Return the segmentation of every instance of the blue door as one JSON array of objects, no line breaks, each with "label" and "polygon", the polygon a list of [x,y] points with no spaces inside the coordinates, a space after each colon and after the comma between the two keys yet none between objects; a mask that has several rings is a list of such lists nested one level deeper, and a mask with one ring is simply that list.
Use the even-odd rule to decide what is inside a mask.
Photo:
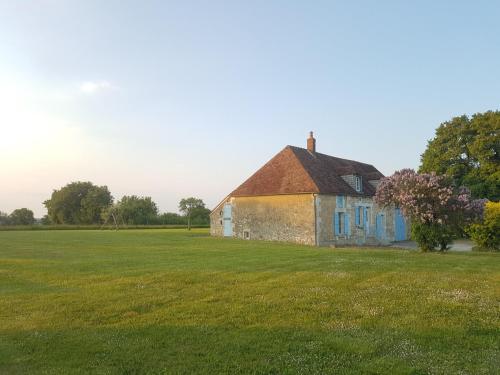
[{"label": "blue door", "polygon": [[232,207],[229,203],[224,206],[223,219],[223,233],[225,237],[230,237],[233,235],[232,226]]},{"label": "blue door", "polygon": [[377,239],[382,240],[386,239],[385,238],[385,215],[382,213],[378,213],[376,217],[376,235]]},{"label": "blue door", "polygon": [[407,239],[406,234],[406,225],[404,217],[401,212],[400,208],[396,208],[395,211],[395,241],[403,241]]}]

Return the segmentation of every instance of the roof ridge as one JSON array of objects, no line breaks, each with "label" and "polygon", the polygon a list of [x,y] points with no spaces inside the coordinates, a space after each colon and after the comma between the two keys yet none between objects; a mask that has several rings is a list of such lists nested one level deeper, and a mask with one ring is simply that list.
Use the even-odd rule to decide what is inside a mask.
[{"label": "roof ridge", "polygon": [[362,192],[357,192],[345,179],[345,175],[359,174],[366,180],[383,176],[373,165],[313,152],[303,148],[287,145],[269,160],[234,190],[229,195],[234,196],[248,196],[309,193],[314,194],[334,194],[358,196],[362,195],[373,196],[375,192],[371,184],[366,183]]},{"label": "roof ridge", "polygon": [[298,162],[301,167],[305,172],[313,184],[316,188],[317,192],[319,192],[321,191],[315,180],[304,165],[303,164],[299,157],[298,157],[293,149],[296,146],[288,146],[286,147],[291,149],[293,155]]},{"label": "roof ridge", "polygon": [[[352,192],[350,193],[356,194],[354,195],[359,194],[343,179],[341,175],[336,175],[337,180],[346,188]],[[321,190],[318,185],[318,184],[314,178],[304,166],[300,159],[299,160],[299,161],[301,165],[306,171],[306,172],[310,177],[313,182],[320,192],[321,192]],[[312,153],[308,150],[303,148],[298,147],[294,147],[300,149],[303,151],[305,151],[314,157],[316,156],[314,155],[319,153]],[[325,156],[332,157],[331,156],[324,154],[320,154]],[[294,151],[294,156],[298,158],[296,154]],[[341,160],[345,160],[347,159],[343,159]]]},{"label": "roof ridge", "polygon": [[[362,162],[356,160],[343,158],[336,156],[326,154],[318,152],[315,152],[315,154],[317,154],[331,158],[352,162],[365,165],[370,166],[375,168],[373,164]],[[302,147],[289,145],[285,147],[287,147],[304,150],[310,152],[305,148]]]},{"label": "roof ridge", "polygon": [[[296,186],[278,186],[272,184],[281,184],[286,181],[290,185],[290,181],[299,179],[303,186],[308,186],[307,193],[316,193],[320,191],[319,187],[295,153],[291,146],[287,145],[260,168],[235,189],[229,195],[261,195],[266,194],[270,184],[272,192],[273,190],[284,194],[284,190],[290,189],[294,192],[298,192],[301,188]],[[262,184],[263,178],[267,182],[265,187],[257,186]],[[273,176],[277,171],[280,177],[274,180]],[[257,194],[255,190],[260,192]],[[306,191],[299,191],[305,193]]]},{"label": "roof ridge", "polygon": [[345,176],[354,174],[358,174],[370,181],[370,173],[374,173],[378,175],[382,175],[374,166],[339,158],[333,157],[323,154],[311,152],[306,149],[298,147],[291,147],[295,156],[300,160],[302,165],[316,185],[321,193],[342,193],[355,196],[364,195],[373,195],[373,190],[369,184],[366,184],[366,190],[359,192],[345,180]]}]

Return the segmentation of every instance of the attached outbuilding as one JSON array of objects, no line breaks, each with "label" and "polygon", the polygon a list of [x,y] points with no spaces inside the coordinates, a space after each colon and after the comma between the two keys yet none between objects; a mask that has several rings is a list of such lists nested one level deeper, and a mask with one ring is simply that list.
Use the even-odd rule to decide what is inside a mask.
[{"label": "attached outbuilding", "polygon": [[379,207],[374,200],[377,185],[383,176],[373,165],[335,157],[316,152],[316,142],[311,131],[307,144],[307,149],[291,146],[287,146],[222,201],[210,214],[211,235],[248,239],[281,241],[320,246],[339,245],[383,245],[396,241],[406,240],[408,232],[406,222],[399,210],[392,207]]}]

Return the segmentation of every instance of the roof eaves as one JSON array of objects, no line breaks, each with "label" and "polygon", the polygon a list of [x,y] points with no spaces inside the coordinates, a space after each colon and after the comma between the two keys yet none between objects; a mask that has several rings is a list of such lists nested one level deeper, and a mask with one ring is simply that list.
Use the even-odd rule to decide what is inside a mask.
[{"label": "roof eaves", "polygon": [[231,194],[228,195],[222,200],[211,210],[210,215],[213,213],[217,210],[218,210],[221,205],[227,201],[227,199],[231,197]]}]

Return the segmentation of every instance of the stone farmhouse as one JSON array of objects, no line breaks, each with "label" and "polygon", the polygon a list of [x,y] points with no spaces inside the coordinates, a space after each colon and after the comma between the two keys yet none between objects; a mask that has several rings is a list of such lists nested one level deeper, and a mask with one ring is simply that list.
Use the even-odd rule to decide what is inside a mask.
[{"label": "stone farmhouse", "polygon": [[316,141],[311,132],[307,142],[307,149],[291,146],[287,146],[242,184],[227,196],[210,214],[211,235],[238,238],[293,242],[302,244],[322,246],[343,245],[382,245],[407,239],[408,232],[405,220],[398,209],[391,207],[380,207],[373,201],[377,185],[383,176],[373,165],[339,158],[316,152]]}]

